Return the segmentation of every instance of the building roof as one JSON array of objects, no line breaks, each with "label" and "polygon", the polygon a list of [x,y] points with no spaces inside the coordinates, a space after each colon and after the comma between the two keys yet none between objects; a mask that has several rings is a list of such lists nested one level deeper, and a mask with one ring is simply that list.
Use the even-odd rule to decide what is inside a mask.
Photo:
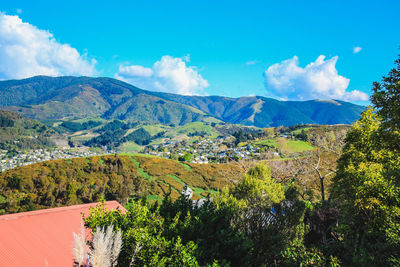
[{"label": "building roof", "polygon": [[[0,266],[29,267],[44,266],[52,267],[73,266],[73,233],[79,233],[81,229],[82,219],[82,213],[88,216],[89,208],[97,205],[99,203],[92,203],[58,208],[54,208],[0,216]],[[117,201],[108,201],[105,204],[107,210],[124,209]]]}]

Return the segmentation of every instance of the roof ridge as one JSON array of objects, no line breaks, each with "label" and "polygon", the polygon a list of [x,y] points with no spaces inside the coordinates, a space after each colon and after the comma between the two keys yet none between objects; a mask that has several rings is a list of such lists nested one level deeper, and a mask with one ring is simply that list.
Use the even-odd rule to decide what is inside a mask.
[{"label": "roof ridge", "polygon": [[[41,215],[50,213],[54,213],[66,211],[71,210],[80,209],[84,207],[94,207],[103,202],[96,202],[94,203],[90,203],[73,205],[69,206],[50,208],[31,211],[2,215],[0,217],[0,221],[3,221],[17,219],[21,217],[25,217],[32,216]],[[110,200],[112,201],[106,201],[105,204],[115,204],[120,205],[118,201],[114,200]],[[117,209],[119,208],[117,205]]]}]

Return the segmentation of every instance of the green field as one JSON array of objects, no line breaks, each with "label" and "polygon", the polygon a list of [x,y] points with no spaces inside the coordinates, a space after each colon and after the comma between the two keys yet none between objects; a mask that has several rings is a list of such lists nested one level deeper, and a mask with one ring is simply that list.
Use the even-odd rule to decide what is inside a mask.
[{"label": "green field", "polygon": [[278,142],[278,148],[282,151],[291,153],[309,151],[314,149],[314,148],[310,143],[298,140],[281,140],[284,138],[279,138],[277,142]]},{"label": "green field", "polygon": [[315,148],[309,143],[304,141],[288,139],[284,138],[276,138],[272,139],[269,139],[259,140],[251,144],[258,146],[267,146],[275,148],[282,152],[291,153],[301,152],[313,150]]},{"label": "green field", "polygon": [[167,131],[172,128],[171,127],[158,124],[154,124],[156,125],[145,125],[141,127],[146,130],[149,134],[153,136],[159,133],[165,131]]},{"label": "green field", "polygon": [[118,147],[118,151],[124,153],[134,152],[138,152],[142,150],[143,148],[143,147],[139,145],[132,141],[128,142],[126,142],[122,144]]},{"label": "green field", "polygon": [[219,135],[218,133],[212,126],[202,122],[192,122],[176,128],[171,130],[167,134],[167,136],[171,137],[175,137],[183,135],[189,135],[198,132],[203,132],[211,138],[215,138]]}]

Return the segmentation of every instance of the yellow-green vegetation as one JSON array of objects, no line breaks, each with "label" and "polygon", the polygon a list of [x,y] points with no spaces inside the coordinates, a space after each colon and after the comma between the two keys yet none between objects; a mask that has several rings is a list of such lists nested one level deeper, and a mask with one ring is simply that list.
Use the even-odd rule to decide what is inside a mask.
[{"label": "yellow-green vegetation", "polygon": [[167,136],[174,137],[174,136],[185,135],[189,135],[187,136],[194,135],[199,135],[203,134],[208,136],[212,138],[216,138],[219,135],[213,127],[207,123],[199,122],[191,122],[193,123],[188,123],[182,126],[172,130],[167,133]]},{"label": "yellow-green vegetation", "polygon": [[171,129],[171,127],[159,124],[155,124],[153,125],[146,125],[142,126],[149,134],[153,136],[161,132],[166,131],[170,129]]},{"label": "yellow-green vegetation", "polygon": [[303,131],[306,132],[311,129],[315,127],[303,127],[305,128],[300,128],[293,131],[291,133],[295,135],[295,134],[299,134]]},{"label": "yellow-green vegetation", "polygon": [[18,150],[22,150],[42,148],[50,147],[54,145],[50,139],[51,135],[55,133],[54,131],[43,124],[35,120],[29,119],[23,117],[17,113],[8,111],[0,110],[0,149],[12,150],[14,149]]},{"label": "yellow-green vegetation", "polygon": [[195,191],[194,198],[200,198],[200,195],[196,193],[197,188],[200,188],[201,193],[210,194],[214,191],[219,190],[231,183],[227,178],[233,179],[233,177],[228,175],[235,172],[240,175],[239,168],[233,164],[192,164],[186,165],[176,161],[159,158],[153,158],[138,156],[132,156],[132,160],[138,163],[139,168],[143,170],[142,176],[149,179],[150,184],[151,182],[158,183],[158,181],[163,181],[163,184],[154,185],[154,193],[161,195],[165,194],[169,190],[169,186],[175,190],[170,193],[173,198],[177,198],[185,183]]},{"label": "yellow-green vegetation", "polygon": [[316,149],[308,142],[303,141],[299,140],[295,140],[281,137],[277,138],[274,138],[258,140],[254,142],[250,143],[259,146],[266,146],[275,148],[284,153],[292,153],[310,151],[314,149]]},{"label": "yellow-green vegetation", "polygon": [[[168,196],[159,203],[149,204],[142,201],[133,201],[128,204],[126,212],[112,211],[106,211],[104,205],[100,205],[92,209],[88,217],[84,218],[85,226],[94,231],[100,227],[112,225],[122,231],[123,245],[121,255],[118,259],[119,266],[129,266],[133,258],[137,266],[300,266],[338,266],[331,263],[333,259],[328,256],[324,256],[318,248],[310,248],[305,245],[309,227],[308,215],[312,209],[306,202],[298,199],[295,189],[289,185],[277,182],[271,175],[269,168],[262,163],[249,169],[241,180],[229,189],[224,190],[208,201],[199,206],[193,204],[192,200],[182,196],[174,201]],[[157,196],[152,195],[147,198],[152,201],[158,200]],[[177,177],[169,176],[179,182]],[[140,244],[141,250],[136,249]],[[201,189],[196,189],[200,194]]]},{"label": "yellow-green vegetation", "polygon": [[178,198],[185,183],[194,190],[194,200],[212,194],[226,186],[230,185],[234,176],[240,177],[241,171],[237,164],[211,164],[207,165],[195,164],[186,165],[176,161],[137,154],[126,154],[122,155],[113,155],[97,156],[86,158],[76,158],[65,160],[57,160],[29,165],[6,171],[0,174],[0,214],[12,213],[38,209],[83,203],[89,203],[98,201],[103,198],[110,200],[115,199],[124,204],[131,197],[143,197],[150,201],[162,199],[170,190],[172,199]]},{"label": "yellow-green vegetation", "polygon": [[216,123],[221,123],[222,121],[214,117],[208,116],[210,117],[205,117],[201,120],[205,122]]},{"label": "yellow-green vegetation", "polygon": [[118,151],[121,152],[125,153],[134,152],[142,151],[143,147],[139,145],[132,141],[130,141],[128,142],[123,143],[118,147]]},{"label": "yellow-green vegetation", "polygon": [[314,149],[314,148],[310,143],[298,140],[289,140],[285,138],[278,138],[277,143],[278,147],[280,151],[289,153],[300,152],[309,151]]}]

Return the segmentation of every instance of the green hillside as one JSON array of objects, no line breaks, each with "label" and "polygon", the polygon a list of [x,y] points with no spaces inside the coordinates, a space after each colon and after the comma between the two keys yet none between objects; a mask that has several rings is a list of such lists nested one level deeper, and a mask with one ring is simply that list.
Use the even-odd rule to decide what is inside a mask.
[{"label": "green hillside", "polygon": [[124,204],[132,197],[142,197],[151,200],[160,199],[171,190],[171,198],[177,198],[185,183],[189,185],[194,191],[193,199],[199,199],[215,192],[230,184],[234,179],[240,179],[242,173],[238,165],[232,164],[185,164],[171,160],[136,154],[129,154],[125,155],[111,155],[50,161],[17,168],[0,173],[0,214],[12,213],[38,209],[83,203],[89,203],[98,201],[103,198],[110,200],[115,199]]},{"label": "green hillside", "polygon": [[49,138],[52,134],[56,133],[54,131],[43,124],[35,120],[24,118],[17,113],[8,111],[0,110],[0,149],[11,150],[21,150],[42,148],[49,147],[54,145]]}]

